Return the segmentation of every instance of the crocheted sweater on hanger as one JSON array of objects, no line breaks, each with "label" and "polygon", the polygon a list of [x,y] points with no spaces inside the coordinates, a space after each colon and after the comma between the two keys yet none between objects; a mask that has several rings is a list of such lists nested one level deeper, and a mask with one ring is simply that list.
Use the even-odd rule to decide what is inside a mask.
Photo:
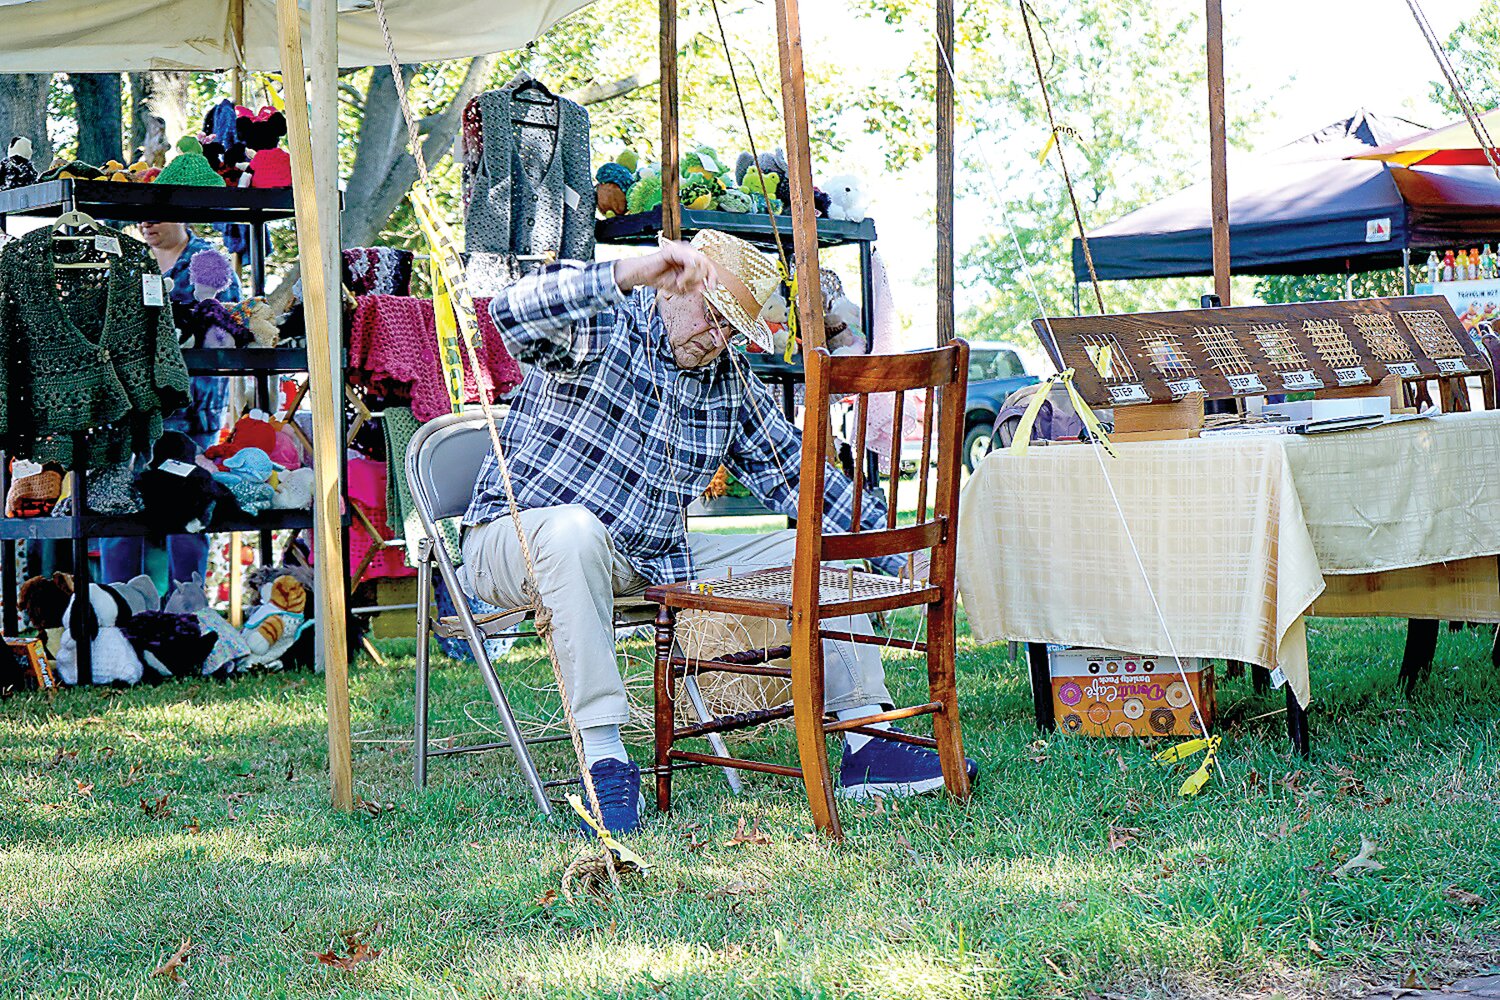
[{"label": "crocheted sweater on hanger", "polygon": [[0,249],[0,430],[12,455],[73,464],[75,432],[90,432],[86,454],[75,458],[94,468],[149,449],[161,432],[162,416],[187,403],[189,382],[169,309],[144,304],[143,279],[149,275],[160,282],[158,267],[144,244],[104,225],[100,232],[118,239],[122,254],[108,257],[110,269],[58,269],[53,264],[82,259],[93,251],[76,245],[55,244],[48,229],[36,230]]}]

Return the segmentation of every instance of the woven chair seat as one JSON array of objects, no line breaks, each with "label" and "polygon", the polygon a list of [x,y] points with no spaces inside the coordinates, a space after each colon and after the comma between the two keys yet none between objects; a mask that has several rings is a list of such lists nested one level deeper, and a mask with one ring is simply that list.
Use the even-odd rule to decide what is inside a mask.
[{"label": "woven chair seat", "polygon": [[[766,613],[783,613],[790,609],[792,602],[792,569],[788,567],[755,571],[727,578],[679,583],[650,589],[649,594],[674,607],[693,607],[713,605],[716,600],[726,599],[764,605]],[[820,570],[818,604],[827,610],[852,602],[907,596],[918,604],[931,594],[932,588],[923,583],[866,571],[825,566]]]}]

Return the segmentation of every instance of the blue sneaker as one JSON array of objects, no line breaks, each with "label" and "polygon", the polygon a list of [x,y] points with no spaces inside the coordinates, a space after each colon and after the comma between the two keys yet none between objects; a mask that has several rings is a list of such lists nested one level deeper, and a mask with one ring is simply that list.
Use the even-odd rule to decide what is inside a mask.
[{"label": "blue sneaker", "polygon": [[[609,833],[616,836],[630,834],[639,829],[643,799],[641,793],[641,769],[636,763],[605,757],[592,765],[589,771],[602,814],[603,823]],[[582,833],[587,837],[595,836],[593,829],[579,819],[578,824]],[[586,790],[582,796],[586,807],[590,807]]]},{"label": "blue sneaker", "polygon": [[[858,752],[851,752],[846,741],[843,751],[837,795],[844,798],[859,799],[877,795],[901,797],[932,792],[942,788],[944,783],[939,757],[935,750],[872,737]],[[965,758],[965,764],[971,786],[978,776],[978,765],[971,759]]]}]

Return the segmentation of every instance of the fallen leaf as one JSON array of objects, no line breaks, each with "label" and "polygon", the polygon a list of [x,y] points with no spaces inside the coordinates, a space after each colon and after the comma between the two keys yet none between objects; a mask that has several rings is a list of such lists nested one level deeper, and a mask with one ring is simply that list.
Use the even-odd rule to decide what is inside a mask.
[{"label": "fallen leaf", "polygon": [[739,819],[735,833],[725,842],[725,846],[732,846],[741,844],[762,845],[768,845],[772,843],[771,838],[760,830],[757,821],[747,833],[745,829],[746,821],[743,817]]},{"label": "fallen leaf", "polygon": [[533,905],[543,908],[551,907],[559,897],[559,892],[555,889],[548,889],[533,900]]},{"label": "fallen leaf", "polygon": [[184,829],[190,833],[195,835],[201,833],[201,825],[198,817],[194,816],[190,822],[184,825]]},{"label": "fallen leaf", "polygon": [[1117,762],[1119,769],[1122,774],[1128,774],[1128,767],[1119,748],[1112,748],[1107,752],[1114,756]]},{"label": "fallen leaf", "polygon": [[1247,790],[1261,787],[1262,783],[1262,777],[1258,770],[1252,768],[1246,775],[1244,783]]},{"label": "fallen leaf", "polygon": [[1356,855],[1334,869],[1331,875],[1335,878],[1362,871],[1379,871],[1385,868],[1383,864],[1372,859],[1379,849],[1378,844],[1361,834],[1361,849]]},{"label": "fallen leaf", "polygon": [[290,782],[296,780],[294,776],[294,769],[293,765],[289,763],[287,766],[285,774],[285,781]]},{"label": "fallen leaf", "polygon": [[46,766],[50,769],[60,766],[65,760],[69,762],[76,761],[78,755],[78,751],[67,751],[60,747],[57,750],[53,758]]},{"label": "fallen leaf", "polygon": [[383,803],[372,800],[366,800],[361,797],[356,796],[353,803],[354,808],[364,812],[373,817],[377,817],[385,813],[392,811],[398,807],[393,803]]},{"label": "fallen leaf", "polygon": [[76,780],[75,783],[77,787],[75,794],[79,797],[93,798],[94,783],[86,783],[80,780]]},{"label": "fallen leaf", "polygon": [[341,937],[345,943],[347,949],[352,950],[359,944],[364,942],[369,938],[377,935],[384,931],[384,925],[378,921],[367,928],[357,928],[341,932]]},{"label": "fallen leaf", "polygon": [[1476,894],[1463,889],[1456,885],[1451,885],[1443,890],[1444,897],[1455,904],[1461,906],[1475,908],[1483,907],[1488,902],[1485,898]]},{"label": "fallen leaf", "polygon": [[1325,953],[1316,941],[1309,937],[1307,943],[1309,950],[1321,956]]},{"label": "fallen leaf", "polygon": [[143,798],[139,800],[141,807],[146,814],[153,818],[164,818],[172,815],[172,811],[168,805],[170,794],[166,793],[154,801],[149,801]]},{"label": "fallen leaf", "polygon": [[185,965],[192,948],[190,939],[184,939],[176,951],[151,973],[151,977],[164,977],[173,982],[183,982],[180,971]]},{"label": "fallen leaf", "polygon": [[343,971],[352,971],[360,965],[372,962],[380,956],[382,950],[373,948],[365,944],[359,944],[349,950],[349,954],[340,956],[331,950],[317,955],[318,962]]},{"label": "fallen leaf", "polygon": [[1049,956],[1043,955],[1042,958],[1045,963],[1054,973],[1063,978],[1068,978],[1067,974]]},{"label": "fallen leaf", "polygon": [[143,780],[140,765],[131,765],[127,774],[121,781],[121,787],[129,787],[139,783]]},{"label": "fallen leaf", "polygon": [[1045,752],[1047,745],[1044,740],[1036,740],[1027,746],[1027,755],[1029,760],[1034,763],[1044,763],[1050,758]]},{"label": "fallen leaf", "polygon": [[1113,851],[1120,850],[1136,840],[1142,832],[1140,828],[1118,827],[1111,825],[1108,831],[1108,850]]},{"label": "fallen leaf", "polygon": [[1064,899],[1059,904],[1059,909],[1067,913],[1076,913],[1080,911],[1081,907],[1081,901],[1074,899]]}]

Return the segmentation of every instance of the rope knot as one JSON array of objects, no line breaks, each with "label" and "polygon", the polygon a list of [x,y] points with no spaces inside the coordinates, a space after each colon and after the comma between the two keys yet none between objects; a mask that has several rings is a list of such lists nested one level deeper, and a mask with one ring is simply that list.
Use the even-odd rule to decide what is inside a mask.
[{"label": "rope knot", "polygon": [[538,636],[544,639],[550,634],[552,627],[552,611],[544,603],[533,579],[528,577],[524,582],[522,588],[523,594],[534,611],[534,628]]}]

